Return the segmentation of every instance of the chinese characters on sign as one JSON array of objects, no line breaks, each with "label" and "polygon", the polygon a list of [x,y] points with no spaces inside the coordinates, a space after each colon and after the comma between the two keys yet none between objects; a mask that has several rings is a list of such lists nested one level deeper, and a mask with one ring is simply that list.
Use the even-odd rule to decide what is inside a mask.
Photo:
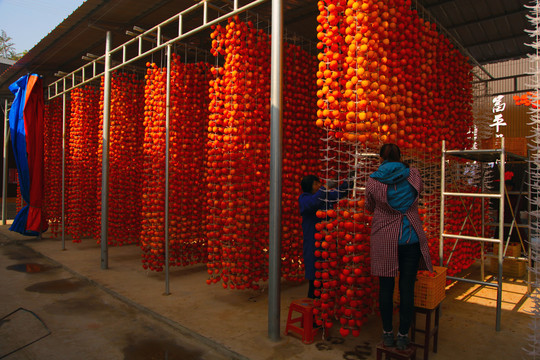
[{"label": "chinese characters on sign", "polygon": [[503,100],[504,100],[504,96],[503,95],[499,95],[493,99],[493,106],[492,110],[494,114],[495,114],[494,119],[492,124],[490,124],[490,127],[494,127],[496,128],[496,132],[495,136],[498,137],[504,137],[502,136],[504,135],[499,133],[500,129],[501,126],[505,126],[507,125],[504,120],[503,117],[502,112],[504,111],[506,104]]}]

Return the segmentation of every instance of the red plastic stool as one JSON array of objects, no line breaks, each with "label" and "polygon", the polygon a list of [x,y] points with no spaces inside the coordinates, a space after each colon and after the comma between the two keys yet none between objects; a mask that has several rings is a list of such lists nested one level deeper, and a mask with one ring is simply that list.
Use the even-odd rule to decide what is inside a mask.
[{"label": "red plastic stool", "polygon": [[388,359],[407,360],[416,360],[416,346],[412,343],[406,350],[398,350],[394,347],[385,347],[382,342],[377,345],[377,351],[376,360],[383,360],[383,354],[386,355],[384,359],[390,360]]},{"label": "red plastic stool", "polygon": [[[298,334],[302,337],[302,342],[306,344],[311,344],[314,340],[314,336],[317,330],[313,328],[313,313],[314,303],[313,299],[303,298],[292,302],[289,308],[289,312],[285,331],[285,335],[288,335],[289,331]],[[301,315],[293,318],[293,313],[296,312]],[[299,323],[299,326],[296,324]]]}]

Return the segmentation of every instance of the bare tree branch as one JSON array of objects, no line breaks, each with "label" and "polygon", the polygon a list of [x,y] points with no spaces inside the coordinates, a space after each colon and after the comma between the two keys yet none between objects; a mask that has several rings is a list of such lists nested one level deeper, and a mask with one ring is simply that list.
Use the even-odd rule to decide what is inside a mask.
[{"label": "bare tree branch", "polygon": [[10,59],[17,59],[21,57],[17,57],[18,55],[15,51],[15,45],[12,41],[12,38],[8,36],[6,32],[4,30],[0,30],[0,57],[2,57]]}]

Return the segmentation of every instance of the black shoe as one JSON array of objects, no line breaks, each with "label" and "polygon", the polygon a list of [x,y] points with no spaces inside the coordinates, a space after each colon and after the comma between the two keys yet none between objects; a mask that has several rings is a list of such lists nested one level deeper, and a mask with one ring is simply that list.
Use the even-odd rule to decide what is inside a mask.
[{"label": "black shoe", "polygon": [[383,333],[382,337],[383,341],[383,345],[386,347],[393,347],[397,344],[395,344],[394,336],[392,332],[388,333]]},{"label": "black shoe", "polygon": [[404,350],[408,348],[410,344],[410,340],[408,336],[406,335],[404,335],[398,334],[396,341],[396,346],[397,350]]}]

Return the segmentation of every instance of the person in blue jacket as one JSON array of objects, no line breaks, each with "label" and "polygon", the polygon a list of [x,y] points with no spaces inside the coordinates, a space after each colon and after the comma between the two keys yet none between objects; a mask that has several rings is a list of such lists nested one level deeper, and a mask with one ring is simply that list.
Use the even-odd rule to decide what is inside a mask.
[{"label": "person in blue jacket", "polygon": [[315,236],[316,230],[315,225],[324,219],[316,217],[317,210],[327,210],[333,207],[334,203],[339,199],[347,195],[349,184],[345,181],[337,188],[337,181],[332,180],[328,181],[327,186],[323,186],[319,178],[314,175],[307,175],[302,179],[301,184],[303,193],[299,197],[299,203],[300,213],[302,217],[303,239],[303,256],[305,268],[305,278],[309,281],[308,298],[315,298],[315,289],[314,285],[315,275],[315,263],[317,260],[315,256]]}]

